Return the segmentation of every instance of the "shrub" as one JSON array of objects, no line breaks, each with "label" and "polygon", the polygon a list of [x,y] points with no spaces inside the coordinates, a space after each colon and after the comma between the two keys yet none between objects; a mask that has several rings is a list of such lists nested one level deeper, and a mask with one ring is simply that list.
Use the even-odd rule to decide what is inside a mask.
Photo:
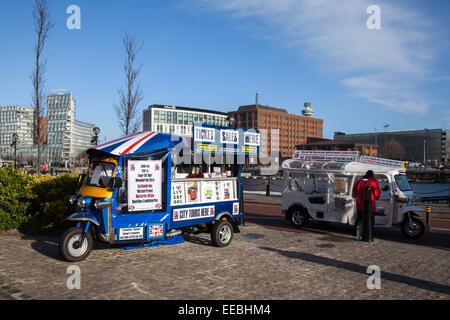
[{"label": "shrub", "polygon": [[54,177],[47,175],[28,175],[22,171],[9,168],[0,168],[0,230],[4,231],[12,229],[18,229],[27,233],[35,233],[58,230],[67,227],[66,217],[72,212],[68,201],[70,196],[76,194],[77,190],[77,176],[72,174],[65,174]]},{"label": "shrub", "polygon": [[28,188],[31,178],[21,171],[7,167],[0,168],[0,230],[5,231],[11,229],[16,229],[25,223],[26,223],[29,218],[28,212],[33,196],[33,194],[29,192]]},{"label": "shrub", "polygon": [[25,232],[34,233],[45,231],[49,231],[63,229],[69,225],[65,218],[71,213],[71,208],[69,204],[69,197],[77,193],[77,176],[72,174],[63,174],[53,178],[47,175],[41,176],[33,176],[30,189],[33,196],[32,204],[30,207],[30,217],[22,227]]}]

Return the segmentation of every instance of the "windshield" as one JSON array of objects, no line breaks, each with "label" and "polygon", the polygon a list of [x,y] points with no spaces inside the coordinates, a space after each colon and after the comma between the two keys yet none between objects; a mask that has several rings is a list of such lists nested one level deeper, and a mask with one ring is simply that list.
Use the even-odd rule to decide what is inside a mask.
[{"label": "windshield", "polygon": [[86,186],[93,186],[100,187],[104,188],[108,186],[111,178],[113,174],[115,168],[115,164],[108,162],[91,162],[86,179]]},{"label": "windshield", "polygon": [[396,182],[398,186],[401,191],[412,191],[411,187],[407,179],[407,176],[405,175],[396,175],[395,178]]}]

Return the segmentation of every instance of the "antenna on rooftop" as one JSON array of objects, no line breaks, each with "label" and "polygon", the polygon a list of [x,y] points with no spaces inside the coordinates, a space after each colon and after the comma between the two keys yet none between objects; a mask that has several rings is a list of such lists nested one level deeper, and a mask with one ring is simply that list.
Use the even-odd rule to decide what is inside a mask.
[{"label": "antenna on rooftop", "polygon": [[258,91],[256,91],[255,100],[255,105],[259,105],[259,100],[258,102],[259,95]]}]

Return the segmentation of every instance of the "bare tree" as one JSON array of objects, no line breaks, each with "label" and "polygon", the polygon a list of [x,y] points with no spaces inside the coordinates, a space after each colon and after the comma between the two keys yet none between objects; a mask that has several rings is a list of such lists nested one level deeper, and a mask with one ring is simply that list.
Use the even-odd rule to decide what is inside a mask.
[{"label": "bare tree", "polygon": [[138,108],[139,103],[143,100],[144,96],[143,92],[139,84],[136,80],[142,68],[142,64],[138,67],[135,66],[136,62],[136,58],[144,43],[143,41],[138,43],[133,34],[126,33],[123,39],[123,42],[127,57],[123,67],[126,76],[125,85],[125,89],[118,89],[119,99],[119,103],[113,106],[116,112],[120,128],[125,135],[127,135],[138,131],[142,121],[142,116]]},{"label": "bare tree", "polygon": [[33,0],[33,10],[34,32],[37,37],[37,41],[34,48],[35,59],[35,63],[30,77],[32,81],[33,90],[32,93],[32,102],[34,109],[34,142],[37,146],[38,151],[37,160],[38,172],[40,172],[41,156],[41,145],[43,141],[42,133],[46,124],[42,119],[44,115],[46,102],[45,91],[45,74],[47,61],[43,56],[43,52],[48,35],[54,24],[51,18],[47,0]]}]

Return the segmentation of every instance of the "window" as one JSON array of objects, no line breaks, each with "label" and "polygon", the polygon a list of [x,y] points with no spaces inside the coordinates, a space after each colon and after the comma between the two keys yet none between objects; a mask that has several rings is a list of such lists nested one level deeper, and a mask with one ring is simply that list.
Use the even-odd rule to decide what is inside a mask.
[{"label": "window", "polygon": [[172,122],[173,124],[177,124],[177,112],[173,112],[173,118]]},{"label": "window", "polygon": [[396,182],[398,186],[401,191],[410,191],[412,190],[407,179],[407,176],[405,175],[396,175],[395,178]]},{"label": "window", "polygon": [[111,178],[113,174],[115,167],[114,163],[102,162],[92,162],[89,168],[88,173],[86,179],[86,185],[91,186],[100,187],[104,188],[108,186]]}]

